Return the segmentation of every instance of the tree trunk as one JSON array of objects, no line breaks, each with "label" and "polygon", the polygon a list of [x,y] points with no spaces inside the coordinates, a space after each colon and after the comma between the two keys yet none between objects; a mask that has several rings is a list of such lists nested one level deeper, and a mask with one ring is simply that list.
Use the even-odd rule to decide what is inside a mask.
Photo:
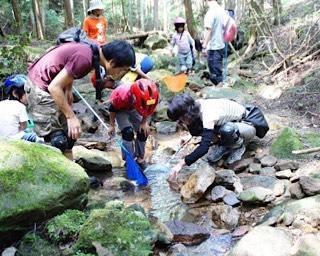
[{"label": "tree trunk", "polygon": [[33,12],[34,16],[35,24],[36,29],[37,37],[39,40],[43,40],[44,39],[43,30],[41,22],[41,16],[42,16],[40,12],[41,10],[39,2],[39,0],[33,0]]},{"label": "tree trunk", "polygon": [[18,30],[19,34],[21,31],[22,21],[21,14],[18,1],[16,0],[12,0],[11,2],[15,20],[17,25]]},{"label": "tree trunk", "polygon": [[274,25],[278,26],[279,25],[283,22],[281,21],[282,11],[282,5],[281,0],[272,0],[272,4],[274,19]]},{"label": "tree trunk", "polygon": [[140,0],[140,26],[142,31],[146,30],[145,29],[145,25],[144,21],[145,23],[144,18],[145,20],[144,13],[144,8],[145,0]]},{"label": "tree trunk", "polygon": [[73,26],[74,26],[74,22],[73,7],[73,0],[64,0],[65,17],[65,28],[69,28]]},{"label": "tree trunk", "polygon": [[159,28],[159,11],[158,13],[159,9],[159,2],[158,0],[154,0],[153,13],[153,28],[154,30],[158,30]]},{"label": "tree trunk", "polygon": [[126,15],[125,7],[125,3],[124,0],[121,0],[122,14],[124,22],[123,31],[124,32],[128,30],[129,30],[128,19]]},{"label": "tree trunk", "polygon": [[193,13],[191,0],[184,0],[185,11],[187,23],[189,33],[190,33],[193,38],[196,36],[196,31],[194,27],[194,24]]}]

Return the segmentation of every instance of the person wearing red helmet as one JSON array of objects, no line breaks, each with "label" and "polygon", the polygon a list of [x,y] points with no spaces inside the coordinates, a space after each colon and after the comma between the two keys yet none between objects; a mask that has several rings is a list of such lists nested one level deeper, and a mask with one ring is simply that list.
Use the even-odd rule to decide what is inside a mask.
[{"label": "person wearing red helmet", "polygon": [[[149,133],[148,117],[152,115],[159,101],[159,93],[157,85],[150,80],[144,79],[139,79],[131,85],[122,84],[112,91],[109,99],[110,105],[109,109],[110,113],[110,127],[109,134],[113,135],[115,131],[115,121],[117,121],[118,128],[121,132],[124,147],[135,157],[137,162],[143,170],[145,167],[145,162],[144,158],[146,141]],[[125,157],[123,153],[123,158],[125,161]],[[135,137],[135,132],[136,134],[136,140]]]},{"label": "person wearing red helmet", "polygon": [[179,60],[180,72],[188,73],[192,72],[194,57],[193,53],[193,49],[195,49],[195,43],[189,32],[185,30],[185,26],[186,22],[184,18],[180,17],[177,17],[174,22],[174,24],[176,32],[173,36],[171,42],[172,50],[172,54],[176,46],[178,51],[177,55]]}]

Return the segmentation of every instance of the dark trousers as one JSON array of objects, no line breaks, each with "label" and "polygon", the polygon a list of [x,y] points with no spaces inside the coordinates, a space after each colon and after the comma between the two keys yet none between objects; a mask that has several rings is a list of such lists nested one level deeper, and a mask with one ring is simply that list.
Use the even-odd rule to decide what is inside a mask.
[{"label": "dark trousers", "polygon": [[216,85],[223,81],[223,70],[222,72],[223,65],[224,47],[223,49],[217,50],[209,50],[208,53],[208,65],[210,73],[210,80]]}]

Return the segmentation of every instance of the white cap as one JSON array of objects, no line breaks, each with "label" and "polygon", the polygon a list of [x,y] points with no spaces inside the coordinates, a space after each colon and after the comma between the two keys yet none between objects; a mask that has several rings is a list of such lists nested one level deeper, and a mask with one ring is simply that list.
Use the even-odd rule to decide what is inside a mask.
[{"label": "white cap", "polygon": [[89,12],[93,10],[100,9],[102,9],[103,11],[104,7],[104,6],[101,0],[90,0],[89,8],[88,8],[87,12]]}]

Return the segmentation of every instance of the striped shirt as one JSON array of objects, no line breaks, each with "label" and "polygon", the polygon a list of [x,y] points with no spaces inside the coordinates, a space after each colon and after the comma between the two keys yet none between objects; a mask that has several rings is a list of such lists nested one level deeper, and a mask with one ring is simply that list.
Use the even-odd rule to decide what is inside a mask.
[{"label": "striped shirt", "polygon": [[215,125],[219,126],[224,124],[230,121],[240,121],[243,117],[245,113],[245,107],[242,105],[234,101],[226,99],[201,99],[197,101],[200,105],[200,111],[202,114],[203,128],[208,129],[214,129]]}]

